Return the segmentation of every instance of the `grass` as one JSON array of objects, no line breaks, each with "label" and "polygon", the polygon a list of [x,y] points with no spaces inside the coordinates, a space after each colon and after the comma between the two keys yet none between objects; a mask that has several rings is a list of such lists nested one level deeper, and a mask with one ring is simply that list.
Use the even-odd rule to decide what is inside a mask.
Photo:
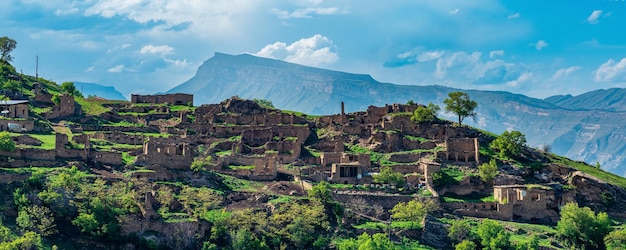
[{"label": "grass", "polygon": [[408,135],[404,135],[404,137],[411,141],[417,141],[421,143],[426,142],[432,141],[430,139],[419,137],[412,136]]},{"label": "grass", "polygon": [[75,97],[76,102],[79,104],[84,112],[89,115],[99,115],[106,112],[110,111],[110,108],[105,108],[107,107],[102,106],[102,103],[94,100],[83,98]]},{"label": "grass", "polygon": [[[391,228],[394,229],[421,229],[422,225],[418,222],[404,221],[392,221],[391,224]],[[354,225],[353,227],[357,229],[376,229],[385,230],[388,228],[388,224],[381,222],[375,222],[369,221],[359,225]]]},{"label": "grass", "polygon": [[596,168],[587,164],[583,162],[576,161],[560,156],[553,154],[547,154],[548,158],[554,163],[556,163],[572,167],[578,170],[596,177],[597,178],[606,182],[620,187],[626,189],[626,178],[619,176],[609,172],[607,172],[601,169]]},{"label": "grass", "polygon": [[448,203],[461,202],[479,203],[484,202],[494,202],[496,201],[492,193],[491,195],[483,197],[465,196],[442,196],[443,201]]},{"label": "grass", "polygon": [[290,196],[280,196],[278,197],[268,201],[268,203],[273,204],[288,203],[292,201],[293,200],[298,199],[298,198]]},{"label": "grass", "polygon": [[39,146],[27,146],[25,147],[34,148],[45,149],[49,150],[51,149],[55,149],[56,141],[56,136],[54,133],[46,134],[31,134],[33,133],[29,134],[28,135],[42,142],[43,143]]},{"label": "grass", "polygon": [[233,170],[252,170],[256,168],[256,166],[250,165],[241,165],[243,166],[235,165],[230,165],[226,168]]},{"label": "grass", "polygon": [[245,180],[237,178],[232,176],[221,174],[216,174],[224,178],[223,183],[228,186],[229,189],[233,191],[259,192],[263,187],[264,185],[261,183],[248,180]]}]

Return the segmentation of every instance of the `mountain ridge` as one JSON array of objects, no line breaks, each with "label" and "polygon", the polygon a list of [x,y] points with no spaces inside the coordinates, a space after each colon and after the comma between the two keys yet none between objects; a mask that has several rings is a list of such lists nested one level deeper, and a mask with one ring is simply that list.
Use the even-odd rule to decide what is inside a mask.
[{"label": "mountain ridge", "polygon": [[[626,158],[619,156],[626,153],[626,149],[619,140],[626,131],[622,124],[626,117],[626,112],[614,111],[621,109],[621,104],[614,102],[611,108],[597,110],[581,109],[581,98],[564,96],[540,99],[503,91],[463,90],[436,85],[425,86],[405,85],[378,82],[369,75],[348,73],[310,67],[272,59],[262,58],[247,54],[235,55],[217,53],[214,57],[207,60],[199,67],[195,76],[166,92],[169,93],[179,92],[193,94],[196,103],[216,103],[233,96],[251,99],[269,99],[277,108],[297,111],[313,115],[341,113],[341,103],[345,103],[345,112],[353,112],[366,109],[371,105],[380,106],[390,103],[405,103],[410,100],[426,104],[430,102],[441,105],[449,92],[456,91],[464,91],[479,103],[477,121],[468,120],[468,124],[496,133],[500,133],[506,130],[518,130],[526,134],[530,146],[550,145],[555,153],[591,163],[600,163],[605,169],[622,176],[626,175]],[[450,113],[439,113],[442,117],[453,120]],[[611,96],[606,92],[598,92],[592,96]],[[596,105],[603,105],[599,100]]]}]

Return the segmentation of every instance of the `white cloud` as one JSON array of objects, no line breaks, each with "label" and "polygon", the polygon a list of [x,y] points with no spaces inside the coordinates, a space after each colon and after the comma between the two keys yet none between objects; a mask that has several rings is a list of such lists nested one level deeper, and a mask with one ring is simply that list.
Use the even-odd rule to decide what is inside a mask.
[{"label": "white cloud", "polygon": [[93,66],[89,67],[87,70],[86,68],[86,72],[91,72],[95,71],[95,67]]},{"label": "white cloud", "polygon": [[543,40],[539,40],[535,43],[531,43],[528,45],[533,46],[537,49],[535,50],[538,50],[539,51],[548,46],[549,46],[549,42],[548,44],[547,42]]},{"label": "white cloud", "polygon": [[602,64],[595,72],[595,81],[619,81],[626,80],[626,58],[623,58],[618,62],[610,58],[607,62]]},{"label": "white cloud", "polygon": [[150,45],[146,45],[140,49],[140,54],[158,54],[163,56],[164,55],[172,54],[174,49],[174,48],[171,47],[166,45],[156,46]]},{"label": "white cloud", "polygon": [[523,72],[517,79],[510,81],[506,82],[506,85],[512,87],[517,87],[522,83],[527,81],[532,77],[532,73],[530,72]]},{"label": "white cloud", "polygon": [[425,62],[435,60],[440,58],[444,53],[444,51],[427,51],[429,52],[424,52],[417,56],[417,61],[420,62]]},{"label": "white cloud", "polygon": [[108,72],[114,73],[118,73],[123,71],[125,68],[126,67],[122,64],[118,65],[108,69]]},{"label": "white cloud", "polygon": [[518,11],[517,13],[512,14],[508,16],[507,15],[507,19],[517,19],[521,17],[521,15]]},{"label": "white cloud", "polygon": [[450,68],[457,67],[462,67],[467,69],[465,73],[473,69],[470,69],[475,66],[480,64],[480,58],[482,54],[479,52],[473,52],[469,54],[465,52],[456,52],[446,57],[442,57],[437,60],[435,75],[440,78],[446,77],[447,72]]},{"label": "white cloud", "polygon": [[305,8],[297,9],[291,12],[275,8],[271,10],[275,15],[282,19],[297,18],[311,18],[312,14],[319,15],[327,15],[342,14],[347,13],[347,11],[341,10],[337,7],[329,7],[325,8],[319,7],[311,7]]},{"label": "white cloud", "polygon": [[338,54],[333,51],[334,46],[332,41],[326,37],[319,34],[313,36],[308,38],[303,38],[289,45],[283,42],[277,42],[266,46],[256,53],[255,55],[263,57],[272,58],[305,65],[316,66],[332,64],[338,60]]},{"label": "white cloud", "polygon": [[165,30],[182,24],[188,24],[188,29],[196,34],[204,36],[218,36],[222,37],[243,32],[244,25],[264,1],[231,0],[195,0],[177,1],[155,0],[101,0],[85,8],[84,13],[87,17],[95,15],[110,18],[117,16],[125,17],[136,22],[144,24],[149,22],[162,23],[157,26]]},{"label": "white cloud", "polygon": [[73,7],[75,8],[62,9],[58,9],[55,11],[55,15],[59,16],[64,15],[74,14],[79,12],[79,8]]},{"label": "white cloud", "polygon": [[495,51],[490,51],[489,56],[491,57],[489,58],[493,58],[497,56],[503,56],[504,54],[504,50],[493,50]]},{"label": "white cloud", "polygon": [[457,8],[457,9],[450,10],[449,13],[449,14],[454,15],[458,14],[460,10],[460,9]]},{"label": "white cloud", "polygon": [[600,21],[597,19],[599,19],[602,13],[602,10],[594,10],[587,19],[587,22],[591,24],[596,24]]},{"label": "white cloud", "polygon": [[558,70],[553,74],[552,79],[555,79],[567,76],[574,72],[579,70],[583,68],[579,66],[571,66],[573,67],[563,68]]}]

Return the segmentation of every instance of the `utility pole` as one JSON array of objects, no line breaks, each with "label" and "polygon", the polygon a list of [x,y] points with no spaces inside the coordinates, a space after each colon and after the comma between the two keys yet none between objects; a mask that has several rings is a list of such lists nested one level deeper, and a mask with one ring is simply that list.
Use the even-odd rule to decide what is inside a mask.
[{"label": "utility pole", "polygon": [[38,55],[36,55],[36,79],[38,82]]}]

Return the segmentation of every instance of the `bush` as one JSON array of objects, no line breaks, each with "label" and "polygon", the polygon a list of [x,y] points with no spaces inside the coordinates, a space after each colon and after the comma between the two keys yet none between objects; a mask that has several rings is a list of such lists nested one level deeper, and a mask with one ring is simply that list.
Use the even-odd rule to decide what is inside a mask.
[{"label": "bush", "polygon": [[485,163],[481,165],[478,167],[479,173],[480,179],[487,183],[492,183],[494,178],[498,173],[498,167],[495,159],[490,159],[489,163]]},{"label": "bush", "polygon": [[505,158],[512,158],[518,156],[522,150],[525,145],[526,141],[525,135],[518,131],[505,131],[497,138],[490,144],[490,149],[491,148],[499,152],[499,156],[504,159]]}]

